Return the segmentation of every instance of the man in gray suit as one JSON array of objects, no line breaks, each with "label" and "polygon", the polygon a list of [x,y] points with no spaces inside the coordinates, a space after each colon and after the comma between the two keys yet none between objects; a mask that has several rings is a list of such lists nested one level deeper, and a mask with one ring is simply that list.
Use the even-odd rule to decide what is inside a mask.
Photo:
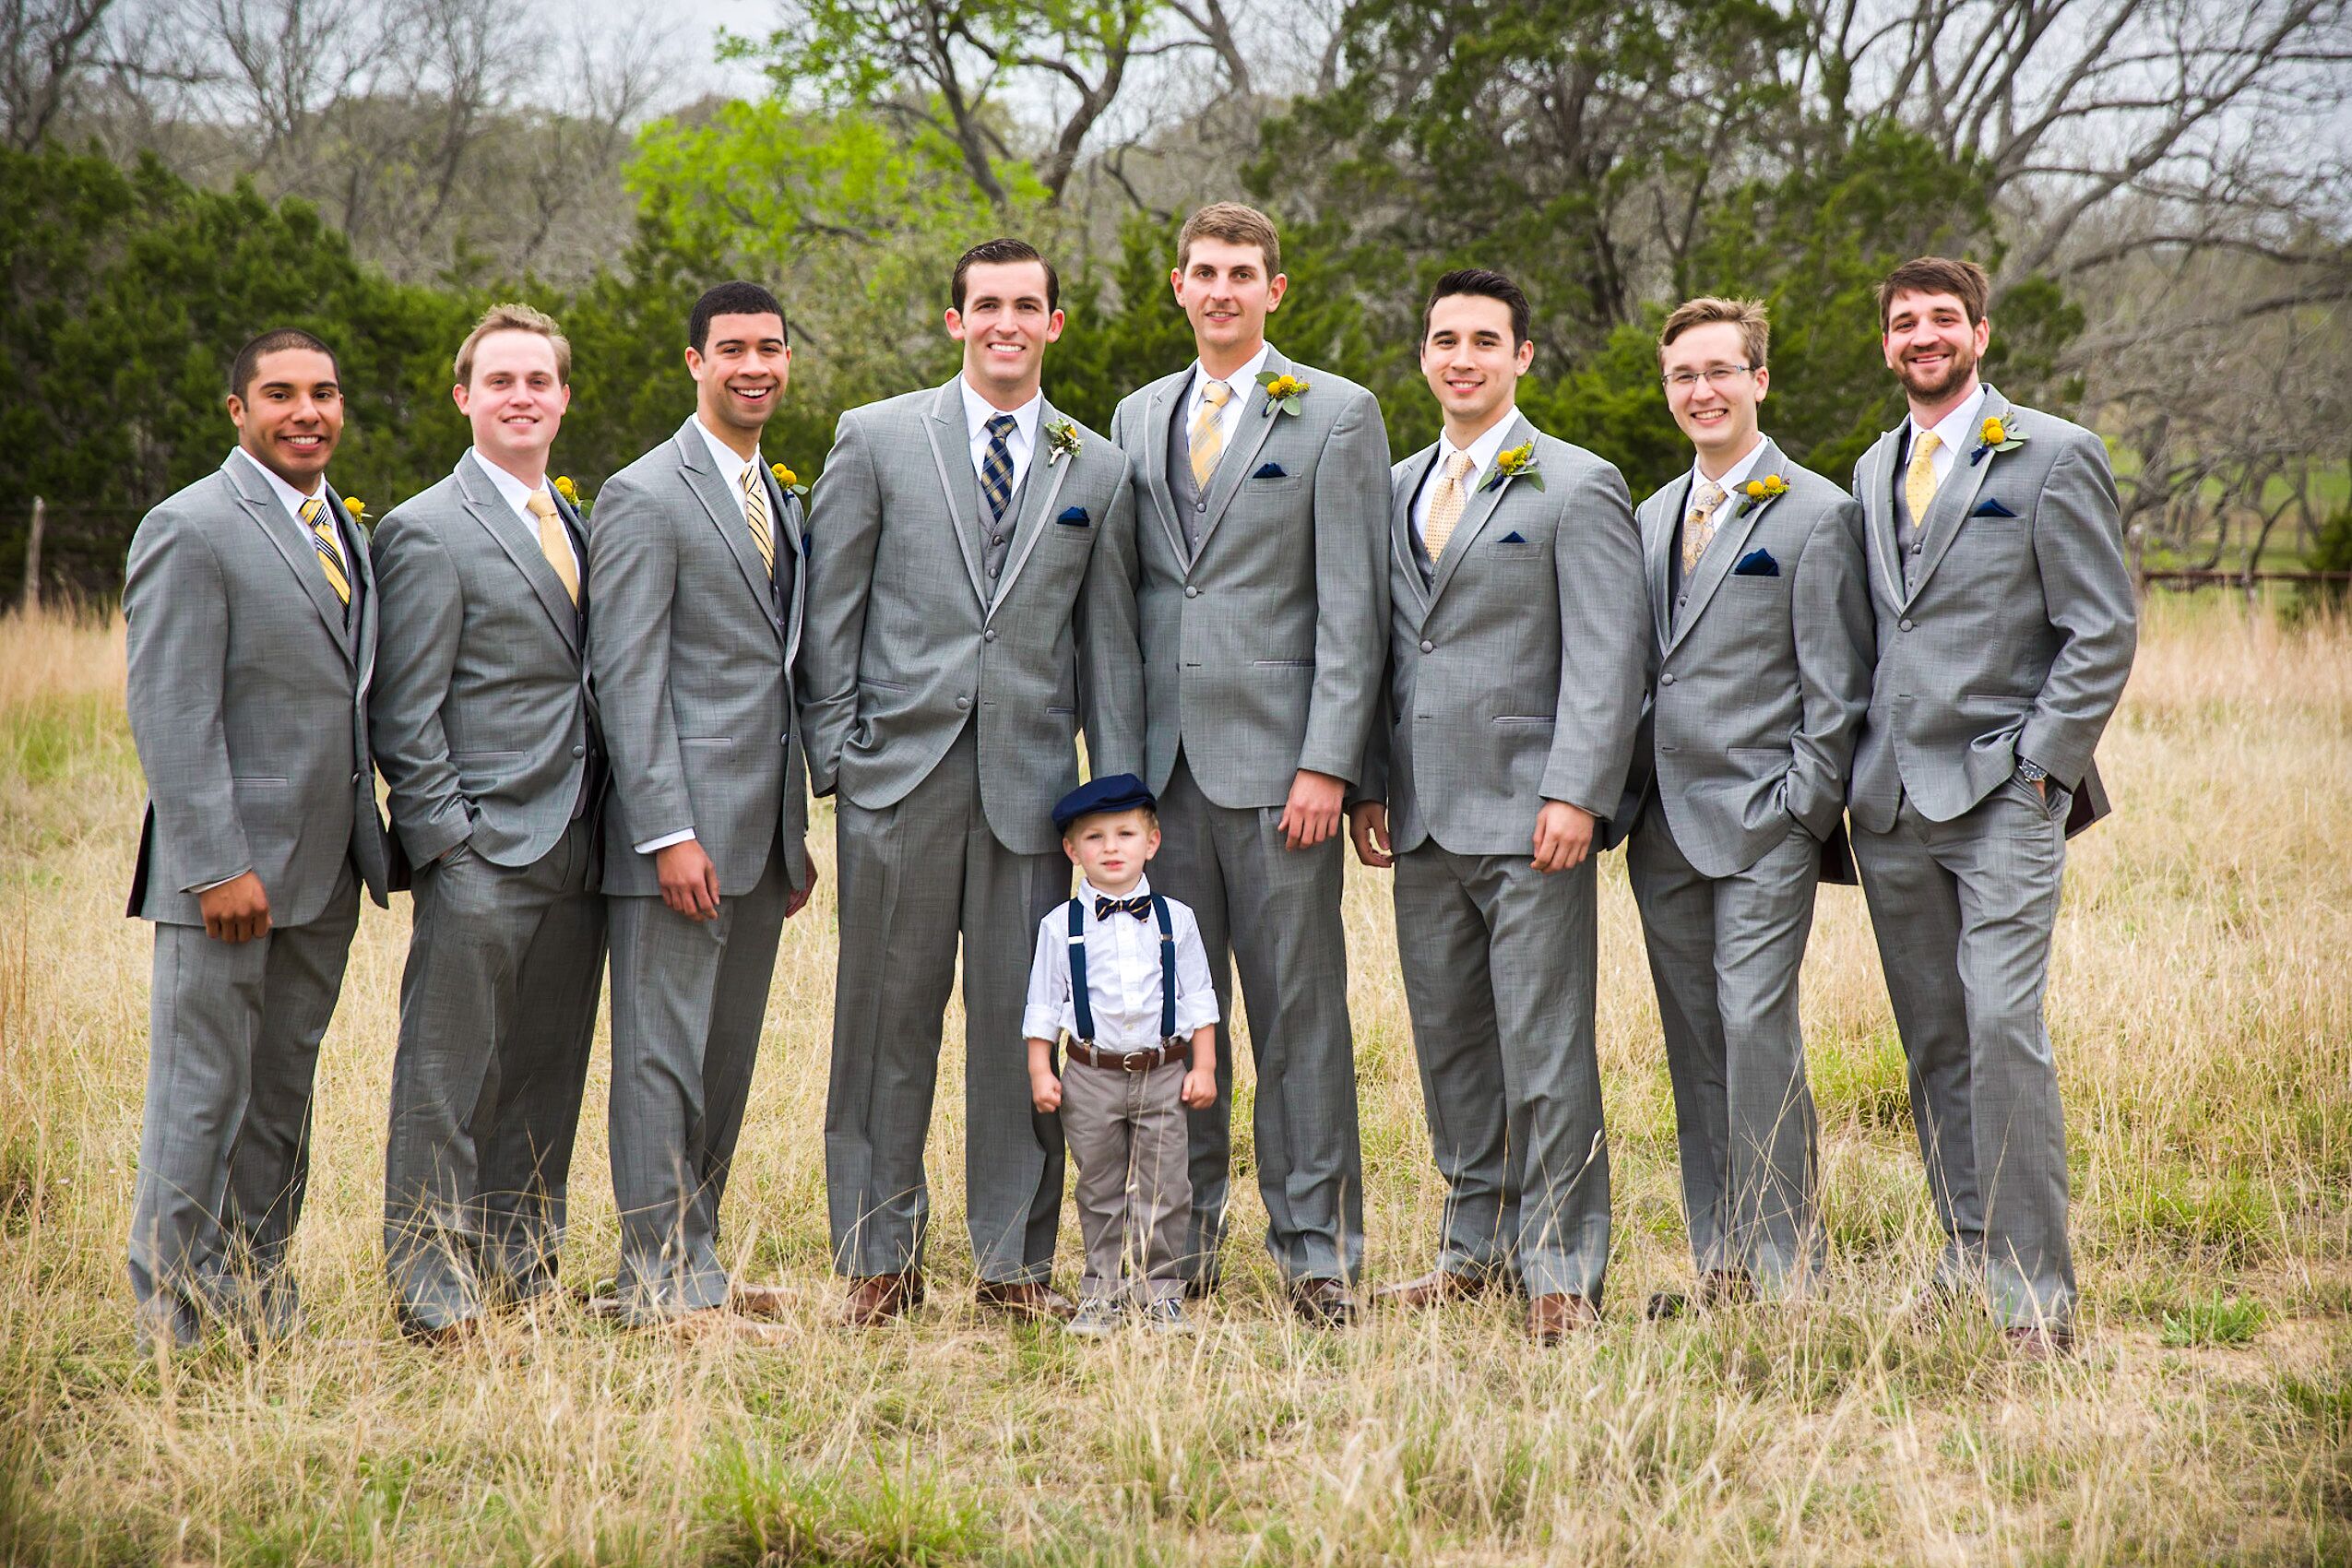
[{"label": "man in gray suit", "polygon": [[1529,1335],[1545,1345],[1598,1321],[1610,1236],[1610,1185],[1597,1055],[1597,874],[1593,840],[1622,792],[1641,702],[1642,568],[1627,489],[1618,470],[1591,453],[1540,434],[1515,408],[1515,385],[1533,357],[1526,297],[1503,274],[1466,268],[1440,278],[1425,310],[1421,367],[1444,415],[1442,438],[1393,469],[1388,564],[1392,584],[1384,724],[1372,737],[1349,827],[1363,863],[1394,868],[1398,944],[1437,1163],[1449,1187],[1440,1253],[1432,1273],[1381,1293],[1396,1305],[1428,1306],[1515,1284],[1529,1297]]},{"label": "man in gray suit", "polygon": [[1273,223],[1252,208],[1221,202],[1194,212],[1181,231],[1171,284],[1195,334],[1196,362],[1129,395],[1115,412],[1111,435],[1131,457],[1137,500],[1138,593],[1148,717],[1145,777],[1161,806],[1161,889],[1196,911],[1219,1002],[1217,1103],[1191,1113],[1192,1293],[1216,1288],[1229,1183],[1231,968],[1238,961],[1257,1071],[1254,1153],[1268,1220],[1267,1245],[1301,1315],[1319,1324],[1348,1320],[1362,1247],[1360,1158],[1341,901],[1341,813],[1374,717],[1387,612],[1385,431],[1372,395],[1336,375],[1289,361],[1265,341],[1265,324],[1287,288]]},{"label": "man in gray suit", "polygon": [[311,1092],[319,1045],[339,996],[362,885],[382,905],[395,873],[374,799],[366,712],[377,636],[375,592],[363,540],[324,475],[344,423],[338,365],[324,342],[287,327],[257,336],[236,356],[226,403],[239,443],[220,470],[170,497],[144,517],[130,548],[124,606],[128,627],[127,712],[149,795],[127,914],[155,921],[148,1080],[128,1251],[141,1340],[187,1347],[219,1327],[255,1341],[292,1332],[299,1294],[284,1265],[306,1189]]},{"label": "man in gray suit", "polygon": [[964,351],[956,380],[845,413],[814,499],[810,627],[803,677],[813,782],[819,793],[837,791],[841,939],[826,1133],[828,1198],[836,1268],[852,1281],[845,1315],[859,1325],[896,1319],[921,1299],[929,1197],[923,1161],[944,1019],[961,936],[965,1004],[968,1220],[982,1306],[1017,1315],[1068,1316],[1072,1304],[1050,1287],[1063,1190],[1063,1146],[1057,1119],[1033,1109],[1023,1022],[1032,936],[1044,914],[1068,897],[1070,872],[1051,807],[1079,782],[1075,739],[1081,718],[1097,775],[1134,771],[1140,762],[1142,695],[1135,628],[1133,505],[1119,448],[1056,410],[1039,391],[1043,351],[1063,330],[1055,271],[1028,244],[1002,238],[971,248],[956,264],[944,323]]},{"label": "man in gray suit", "polygon": [[[1683,1194],[1701,1304],[1800,1293],[1823,1259],[1815,1206],[1815,1126],[1799,1016],[1799,977],[1826,859],[1836,880],[1851,881],[1842,817],[1855,734],[1870,697],[1871,632],[1859,505],[1839,486],[1789,461],[1758,426],[1768,386],[1769,322],[1755,302],[1701,297],[1673,311],[1659,336],[1660,368],[1669,410],[1696,450],[1695,464],[1639,507],[1653,635],[1647,707],[1621,822],[1632,826],[1628,873],[1641,910],[1676,1103]],[[1690,1298],[1666,1292],[1650,1302],[1653,1317],[1681,1311]]]},{"label": "man in gray suit", "polygon": [[806,904],[815,875],[806,853],[805,759],[791,690],[805,600],[802,509],[761,455],[760,434],[786,387],[790,357],[783,307],[760,285],[731,281],[708,290],[691,312],[685,364],[697,384],[697,408],[673,436],[608,481],[590,520],[587,594],[597,609],[587,643],[614,780],[605,813],[603,865],[612,971],[612,1163],[623,1232],[617,1313],[631,1323],[684,1322],[691,1331],[753,1329],[721,1311],[773,1315],[785,1302],[775,1288],[731,1283],[719,1252],[719,1210],[749,1092],[782,922]]},{"label": "man in gray suit", "polygon": [[528,305],[497,304],[483,316],[457,353],[455,398],[475,437],[451,476],[389,513],[374,534],[373,557],[385,612],[373,722],[375,754],[390,789],[392,823],[417,871],[413,932],[402,984],[386,1155],[385,1251],[397,1312],[407,1335],[435,1343],[463,1338],[477,1326],[485,1300],[519,1301],[552,1289],[557,1274],[568,1173],[603,968],[605,916],[596,872],[604,760],[585,659],[584,526],[547,477],[547,457],[569,401],[570,345],[552,320]]},{"label": "man in gray suit", "polygon": [[2040,1357],[2070,1349],[2076,1292],[2066,1229],[2067,1178],[2059,1088],[2042,1009],[2067,837],[2107,811],[2092,754],[2125,683],[2136,644],[2136,611],[2108,458],[2098,436],[2053,415],[2010,403],[1977,375],[1990,337],[1988,277],[1973,263],[1925,256],[1895,269],[1878,291],[1884,356],[1908,398],[1909,419],[1880,438],[1857,466],[1879,653],[1850,792],[1854,846],[1910,1069],[1911,1099],[1932,1196],[1948,1238],[1928,1296],[1980,1295],[2021,1352]]}]

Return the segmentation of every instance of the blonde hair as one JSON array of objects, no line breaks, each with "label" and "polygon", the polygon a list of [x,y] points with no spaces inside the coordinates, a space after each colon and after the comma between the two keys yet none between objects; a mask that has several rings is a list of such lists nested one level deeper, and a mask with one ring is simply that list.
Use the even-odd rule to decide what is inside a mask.
[{"label": "blonde hair", "polygon": [[1700,326],[1716,323],[1728,323],[1738,327],[1752,371],[1766,368],[1770,329],[1764,303],[1755,300],[1702,295],[1683,303],[1669,315],[1659,335],[1657,346],[1661,365],[1666,349],[1681,335]]},{"label": "blonde hair", "polygon": [[518,331],[534,333],[548,339],[554,350],[558,384],[568,384],[572,360],[571,345],[553,318],[532,306],[517,302],[493,304],[482,315],[458,349],[454,364],[456,382],[461,386],[470,386],[476,350],[481,340],[495,331]]},{"label": "blonde hair", "polygon": [[1239,245],[1254,245],[1261,250],[1268,278],[1280,274],[1279,241],[1272,220],[1254,208],[1236,202],[1218,202],[1196,210],[1185,222],[1179,233],[1177,267],[1180,271],[1188,267],[1191,249],[1195,239],[1206,237]]}]

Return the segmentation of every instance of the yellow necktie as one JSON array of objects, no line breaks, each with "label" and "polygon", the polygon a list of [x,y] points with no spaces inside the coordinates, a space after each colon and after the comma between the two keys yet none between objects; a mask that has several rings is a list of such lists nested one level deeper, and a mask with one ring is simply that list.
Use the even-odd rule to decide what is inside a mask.
[{"label": "yellow necktie", "polygon": [[771,578],[774,574],[774,543],[767,518],[764,488],[760,482],[758,465],[754,462],[743,470],[742,485],[745,503],[745,519],[755,547]]},{"label": "yellow necktie", "polygon": [[1432,566],[1441,559],[1467,505],[1466,483],[1474,461],[1467,452],[1455,452],[1446,458],[1443,476],[1432,495],[1423,531],[1426,551]]},{"label": "yellow necktie", "polygon": [[1190,433],[1190,458],[1196,487],[1205,488],[1215,471],[1223,450],[1224,437],[1219,412],[1229,399],[1232,390],[1225,381],[1209,381],[1204,386],[1202,403]]},{"label": "yellow necktie", "polygon": [[1906,499],[1914,529],[1924,529],[1926,517],[1938,489],[1938,480],[1931,459],[1942,445],[1939,436],[1931,431],[1918,434],[1906,476]]},{"label": "yellow necktie", "polygon": [[553,502],[545,491],[535,491],[527,498],[526,505],[537,521],[540,547],[576,609],[579,601],[579,585],[575,559]]},{"label": "yellow necktie", "polygon": [[332,520],[323,499],[314,498],[305,502],[301,509],[301,518],[310,530],[324,574],[341,604],[348,609],[351,601],[351,589],[332,529]]},{"label": "yellow necktie", "polygon": [[1714,481],[1706,481],[1702,487],[1685,521],[1681,547],[1681,569],[1686,577],[1693,573],[1713,536],[1715,515],[1727,497],[1727,493]]}]

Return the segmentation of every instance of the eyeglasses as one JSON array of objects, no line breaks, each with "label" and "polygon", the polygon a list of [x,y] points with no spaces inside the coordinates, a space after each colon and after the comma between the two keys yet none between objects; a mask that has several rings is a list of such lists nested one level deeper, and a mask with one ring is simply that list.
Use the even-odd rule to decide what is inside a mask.
[{"label": "eyeglasses", "polygon": [[1745,365],[1714,365],[1702,372],[1679,371],[1662,377],[1663,384],[1673,392],[1689,393],[1703,380],[1711,387],[1719,390],[1727,389],[1739,377],[1752,373],[1752,367]]}]

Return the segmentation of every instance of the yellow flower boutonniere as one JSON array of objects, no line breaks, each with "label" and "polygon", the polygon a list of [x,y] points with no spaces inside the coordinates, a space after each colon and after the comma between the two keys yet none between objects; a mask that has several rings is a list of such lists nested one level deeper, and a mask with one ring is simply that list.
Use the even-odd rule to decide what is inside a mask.
[{"label": "yellow flower boutonniere", "polygon": [[1523,481],[1540,493],[1544,488],[1544,481],[1535,454],[1533,442],[1529,441],[1518,446],[1499,451],[1489,477],[1480,491],[1495,489],[1513,479]]},{"label": "yellow flower boutonniere", "polygon": [[1265,417],[1272,417],[1277,412],[1292,415],[1301,413],[1301,401],[1310,389],[1310,384],[1292,375],[1266,371],[1260,374],[1255,380],[1265,390],[1267,400],[1264,411]]},{"label": "yellow flower boutonniere", "polygon": [[779,462],[771,465],[770,471],[781,490],[788,494],[805,501],[809,493],[809,486],[800,481],[794,469],[783,463]]},{"label": "yellow flower boutonniere", "polygon": [[1081,449],[1081,442],[1074,422],[1064,418],[1046,427],[1049,447],[1048,467],[1064,457],[1074,457]]},{"label": "yellow flower boutonniere", "polygon": [[364,529],[372,530],[375,518],[367,513],[364,502],[354,496],[343,497],[342,504],[353,523]]},{"label": "yellow flower boutonniere", "polygon": [[1749,481],[1739,488],[1741,495],[1740,512],[1758,511],[1772,500],[1788,493],[1788,486],[1785,479],[1776,472]]},{"label": "yellow flower boutonniere", "polygon": [[590,509],[590,500],[583,495],[573,479],[564,475],[557,475],[550,481],[553,492],[565,503],[571,506],[585,519]]},{"label": "yellow flower boutonniere", "polygon": [[1969,463],[1974,466],[1990,453],[2010,450],[2025,443],[2026,436],[2011,422],[1996,416],[1985,418],[1980,427],[1980,444],[1969,454]]}]

